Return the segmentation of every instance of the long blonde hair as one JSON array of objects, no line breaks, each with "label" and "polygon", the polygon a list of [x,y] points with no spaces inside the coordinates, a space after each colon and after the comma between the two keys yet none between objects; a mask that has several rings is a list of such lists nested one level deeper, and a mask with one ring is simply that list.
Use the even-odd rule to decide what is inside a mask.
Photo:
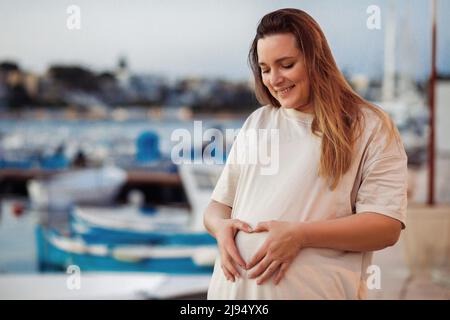
[{"label": "long blonde hair", "polygon": [[259,102],[264,105],[270,104],[275,107],[280,107],[280,103],[271,95],[267,87],[263,84],[260,67],[258,63],[257,46],[258,40],[270,35],[284,33],[291,33],[296,39],[297,45],[303,54],[310,82],[310,100],[313,106],[314,118],[311,128],[312,132],[322,138],[319,175],[329,179],[331,190],[335,189],[342,177],[350,167],[354,153],[354,145],[362,131],[363,125],[363,116],[362,107],[367,107],[371,109],[382,119],[383,123],[388,129],[391,137],[395,134],[393,123],[387,115],[378,108],[355,93],[338,68],[332,54],[326,39],[319,25],[312,17],[302,10],[288,8],[278,10],[265,15],[258,25],[256,34],[249,52],[249,63],[254,75],[256,96]]}]

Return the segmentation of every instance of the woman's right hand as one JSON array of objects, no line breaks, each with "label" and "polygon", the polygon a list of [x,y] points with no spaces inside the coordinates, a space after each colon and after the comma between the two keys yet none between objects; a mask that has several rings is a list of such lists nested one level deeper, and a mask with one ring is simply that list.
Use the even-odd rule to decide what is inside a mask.
[{"label": "woman's right hand", "polygon": [[243,269],[246,269],[246,263],[242,258],[235,244],[235,237],[238,231],[243,231],[248,233],[252,233],[252,228],[246,223],[237,219],[224,219],[223,223],[220,226],[217,231],[216,236],[221,259],[221,266],[227,280],[234,282],[235,278],[239,278],[240,274],[236,267],[236,264],[240,265]]}]

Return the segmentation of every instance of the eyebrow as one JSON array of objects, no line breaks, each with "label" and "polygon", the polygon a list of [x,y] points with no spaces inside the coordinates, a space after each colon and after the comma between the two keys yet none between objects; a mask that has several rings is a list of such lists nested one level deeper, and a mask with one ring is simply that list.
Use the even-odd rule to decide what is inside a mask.
[{"label": "eyebrow", "polygon": [[[282,57],[276,60],[275,63],[278,63],[284,60],[290,59],[292,58],[296,58],[293,56],[285,56],[287,57]],[[259,62],[258,65],[260,66],[265,65],[267,64],[263,62]]]}]

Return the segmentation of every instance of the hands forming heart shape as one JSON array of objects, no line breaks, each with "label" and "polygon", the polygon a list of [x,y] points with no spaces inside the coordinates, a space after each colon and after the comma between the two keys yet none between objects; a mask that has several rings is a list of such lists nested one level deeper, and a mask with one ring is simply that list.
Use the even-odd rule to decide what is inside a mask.
[{"label": "hands forming heart shape", "polygon": [[[221,258],[221,266],[227,280],[234,282],[236,278],[242,277],[236,267],[237,264],[244,269],[252,271],[248,275],[249,279],[257,279],[258,286],[273,277],[273,282],[276,286],[285,275],[286,271],[303,246],[304,240],[303,224],[283,221],[277,221],[273,220],[259,223],[254,229],[247,223],[237,219],[227,219],[218,231],[216,235]],[[267,238],[247,264],[244,260],[236,247],[235,238],[238,231],[242,231],[248,233],[254,233],[267,232]]]}]

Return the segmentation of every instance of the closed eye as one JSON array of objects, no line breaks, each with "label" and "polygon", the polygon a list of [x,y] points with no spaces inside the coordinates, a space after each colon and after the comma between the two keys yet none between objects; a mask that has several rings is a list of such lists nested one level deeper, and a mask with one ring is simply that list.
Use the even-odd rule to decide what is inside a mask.
[{"label": "closed eye", "polygon": [[[293,63],[286,65],[282,65],[282,68],[287,69],[289,69],[293,67],[295,63]],[[264,75],[265,74],[269,73],[270,70],[265,70],[261,69],[261,71]]]}]

